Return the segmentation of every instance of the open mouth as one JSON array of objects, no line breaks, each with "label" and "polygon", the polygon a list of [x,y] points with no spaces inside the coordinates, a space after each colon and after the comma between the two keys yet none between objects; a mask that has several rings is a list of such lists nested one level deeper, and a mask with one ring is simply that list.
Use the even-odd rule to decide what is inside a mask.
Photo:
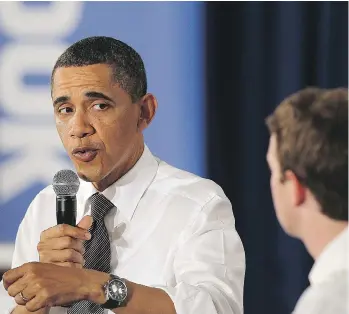
[{"label": "open mouth", "polygon": [[98,150],[97,149],[85,148],[80,148],[73,150],[72,155],[77,159],[84,162],[88,162],[93,160],[97,155],[98,154]]}]

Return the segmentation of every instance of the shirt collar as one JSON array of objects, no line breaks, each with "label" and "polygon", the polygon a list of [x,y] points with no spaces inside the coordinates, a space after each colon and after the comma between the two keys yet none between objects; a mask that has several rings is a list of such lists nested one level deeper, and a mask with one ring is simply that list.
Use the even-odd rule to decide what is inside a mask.
[{"label": "shirt collar", "polygon": [[[144,150],[140,158],[132,168],[122,177],[102,192],[103,195],[107,197],[128,220],[131,220],[137,206],[144,193],[155,177],[158,167],[158,160],[153,156],[148,147],[144,144]],[[82,201],[85,205],[88,200],[94,193],[98,192],[95,188],[92,183],[81,180],[80,190],[82,194]],[[88,206],[84,206],[84,215],[88,210]]]},{"label": "shirt collar", "polygon": [[348,226],[332,241],[328,244],[318,258],[317,258],[309,275],[309,279],[311,284],[316,284],[324,280],[334,272],[342,270],[348,269]]}]

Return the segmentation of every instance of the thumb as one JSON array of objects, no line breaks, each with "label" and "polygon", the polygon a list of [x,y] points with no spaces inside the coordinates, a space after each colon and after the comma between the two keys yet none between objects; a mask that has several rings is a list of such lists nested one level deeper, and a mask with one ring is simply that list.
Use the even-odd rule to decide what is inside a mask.
[{"label": "thumb", "polygon": [[80,221],[77,226],[78,227],[82,229],[87,230],[92,226],[93,221],[92,216],[86,215],[88,216],[84,216]]}]

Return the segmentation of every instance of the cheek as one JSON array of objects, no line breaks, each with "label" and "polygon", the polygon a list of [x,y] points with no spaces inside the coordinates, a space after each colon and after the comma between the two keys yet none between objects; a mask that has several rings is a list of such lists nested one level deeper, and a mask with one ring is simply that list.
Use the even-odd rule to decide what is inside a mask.
[{"label": "cheek", "polygon": [[276,176],[272,174],[270,177],[270,187],[273,194],[274,192],[274,191],[277,187],[277,180]]},{"label": "cheek", "polygon": [[64,135],[65,131],[64,133],[64,124],[60,121],[56,119],[56,129],[61,139],[63,139]]},{"label": "cheek", "polygon": [[275,197],[277,194],[276,188],[277,189],[275,182],[275,180],[272,176],[270,179],[270,187],[273,200],[274,201],[275,201]]},{"label": "cheek", "polygon": [[62,143],[65,149],[68,149],[69,147],[69,136],[68,129],[66,123],[63,123],[63,122],[56,119],[56,129]]},{"label": "cheek", "polygon": [[280,182],[278,177],[272,175],[270,179],[270,184],[271,192],[275,210],[278,213],[280,209],[282,206],[282,201],[281,203],[283,196],[281,195],[282,191],[281,182]]},{"label": "cheek", "polygon": [[67,128],[66,124],[61,121],[56,119],[56,129],[62,141],[66,136],[67,132]]},{"label": "cheek", "polygon": [[277,219],[283,229],[288,233],[290,232],[293,220],[292,213],[290,209],[289,196],[287,191],[287,187],[282,184],[279,177],[272,176],[270,180],[270,184],[271,188],[273,203]]},{"label": "cheek", "polygon": [[101,157],[104,164],[115,164],[123,160],[123,155],[127,156],[127,153],[130,147],[132,147],[133,139],[124,123],[119,123],[115,122],[114,124],[107,124],[99,125],[98,130],[96,126],[96,134],[93,136],[94,140],[99,142],[103,145],[105,150]]},{"label": "cheek", "polygon": [[111,119],[97,120],[94,126],[97,132],[99,137],[104,141],[106,145],[111,143],[121,145],[130,141],[135,134],[137,130],[136,124],[134,119],[130,115],[124,114],[120,114],[117,118]]}]

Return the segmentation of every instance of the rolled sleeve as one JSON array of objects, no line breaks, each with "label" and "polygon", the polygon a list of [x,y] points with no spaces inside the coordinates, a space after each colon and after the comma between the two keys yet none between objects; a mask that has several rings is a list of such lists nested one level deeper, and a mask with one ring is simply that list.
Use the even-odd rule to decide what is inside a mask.
[{"label": "rolled sleeve", "polygon": [[229,200],[215,195],[206,205],[198,215],[194,222],[186,230],[181,244],[175,258],[174,269],[177,284],[173,287],[156,287],[165,291],[173,301],[177,314],[243,314],[243,293],[245,270],[245,256],[243,246],[235,227],[235,221]]}]

